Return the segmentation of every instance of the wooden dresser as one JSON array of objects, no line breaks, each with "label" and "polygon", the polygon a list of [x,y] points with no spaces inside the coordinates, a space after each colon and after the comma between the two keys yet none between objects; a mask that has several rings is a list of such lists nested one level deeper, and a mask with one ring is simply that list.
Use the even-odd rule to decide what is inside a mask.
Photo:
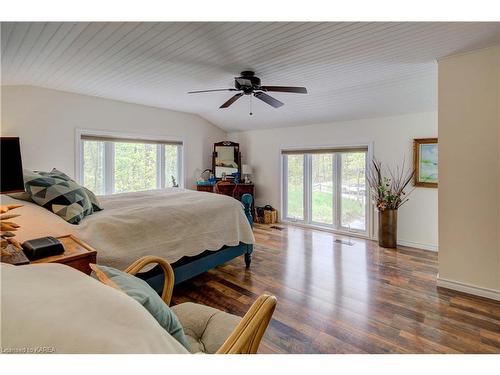
[{"label": "wooden dresser", "polygon": [[[243,183],[239,183],[235,186],[231,185],[227,185],[227,187],[223,185],[219,185],[218,190],[219,188],[219,194],[222,194],[234,197],[236,199],[241,200],[241,196],[247,193],[251,195],[253,199],[252,200],[252,205],[251,210],[255,218],[255,211],[254,207],[255,197],[255,190],[253,182],[249,184]],[[197,190],[202,191],[215,193],[215,185],[197,185]]]}]

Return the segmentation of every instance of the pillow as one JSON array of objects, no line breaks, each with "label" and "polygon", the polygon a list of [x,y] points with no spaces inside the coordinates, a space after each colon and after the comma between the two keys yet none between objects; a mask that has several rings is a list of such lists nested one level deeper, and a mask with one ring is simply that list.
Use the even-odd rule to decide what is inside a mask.
[{"label": "pillow", "polygon": [[[99,201],[94,193],[90,190],[82,186],[81,186],[87,194],[91,202],[93,207],[93,211],[96,212],[103,210]],[[30,195],[26,191],[22,192],[7,194],[12,198],[29,202],[33,202]],[[71,181],[76,182],[64,173],[60,171],[53,167],[51,173],[59,175],[60,177]]]},{"label": "pillow", "polygon": [[167,305],[163,301],[157,293],[143,280],[131,275],[113,268],[94,264],[90,264],[96,278],[105,284],[123,292],[134,299],[150,312],[150,313],[166,331],[188,350],[190,350],[189,345],[182,326],[177,317]]},{"label": "pillow", "polygon": [[94,212],[92,204],[89,197],[84,189],[74,181],[65,179],[58,175],[46,172],[35,172],[24,170],[24,181],[26,191],[34,202],[58,215],[71,224],[77,224],[86,216],[90,215]]},{"label": "pillow", "polygon": [[29,202],[33,202],[30,195],[25,191],[21,192],[6,194],[12,198]]},{"label": "pillow", "polygon": [[[90,190],[80,185],[85,191],[87,194],[91,202],[93,207],[93,211],[96,212],[103,210],[95,194]],[[50,173],[55,174],[69,181],[77,182],[70,178],[69,176],[55,168],[54,167]]]}]

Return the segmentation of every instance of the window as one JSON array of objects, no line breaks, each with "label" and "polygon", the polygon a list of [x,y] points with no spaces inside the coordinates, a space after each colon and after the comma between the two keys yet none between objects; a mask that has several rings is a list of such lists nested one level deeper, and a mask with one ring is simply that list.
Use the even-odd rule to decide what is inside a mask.
[{"label": "window", "polygon": [[349,149],[299,150],[282,151],[283,165],[283,216],[286,220],[327,227],[335,229],[362,233],[367,234],[367,200],[366,167],[367,147]]},{"label": "window", "polygon": [[79,179],[83,185],[99,195],[147,190],[174,186],[174,183],[182,187],[182,142],[173,142],[154,140],[126,138],[107,136],[80,134],[80,154],[78,158],[79,166]]},{"label": "window", "polygon": [[113,178],[114,184],[114,193],[118,193],[145,190],[151,190],[156,188],[158,184],[157,177],[157,169],[158,165],[157,154],[157,149],[161,145],[136,143],[118,142],[114,142],[114,174]]},{"label": "window", "polygon": [[366,152],[344,152],[337,155],[340,159],[341,169],[341,194],[342,198],[340,201],[340,225],[342,228],[362,231],[366,231],[366,198],[367,194],[365,173],[366,165]]},{"label": "window", "polygon": [[104,173],[105,169],[104,162],[104,142],[98,141],[87,140],[83,142],[83,177],[82,184],[95,193],[101,195],[105,194],[104,179]]},{"label": "window", "polygon": [[324,224],[333,224],[334,189],[333,176],[333,154],[311,154],[311,177],[312,181],[311,194],[311,221],[315,223]]},{"label": "window", "polygon": [[287,159],[287,186],[288,190],[287,199],[288,204],[287,205],[289,214],[293,217],[300,220],[303,220],[304,184],[304,170],[303,155],[291,155]]}]

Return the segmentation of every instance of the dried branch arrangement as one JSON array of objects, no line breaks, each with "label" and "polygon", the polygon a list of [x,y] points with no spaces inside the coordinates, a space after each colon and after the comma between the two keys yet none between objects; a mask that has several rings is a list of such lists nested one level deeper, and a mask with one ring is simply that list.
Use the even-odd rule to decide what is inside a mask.
[{"label": "dried branch arrangement", "polygon": [[20,226],[10,220],[21,215],[13,214],[7,214],[7,212],[17,208],[22,207],[22,205],[2,205],[0,208],[0,231],[1,243],[0,247],[2,251],[2,255],[9,255],[6,251],[7,245],[10,244],[14,245],[16,248],[20,248],[20,244],[14,239],[15,234],[13,232],[17,231]]},{"label": "dried branch arrangement", "polygon": [[387,168],[388,176],[383,176],[382,163],[374,159],[368,171],[367,176],[368,183],[370,188],[370,192],[374,203],[379,211],[390,210],[397,210],[410,199],[408,197],[415,188],[415,187],[408,191],[404,191],[409,185],[413,178],[415,173],[414,169],[406,168],[404,159],[401,169],[398,165],[395,169]]}]

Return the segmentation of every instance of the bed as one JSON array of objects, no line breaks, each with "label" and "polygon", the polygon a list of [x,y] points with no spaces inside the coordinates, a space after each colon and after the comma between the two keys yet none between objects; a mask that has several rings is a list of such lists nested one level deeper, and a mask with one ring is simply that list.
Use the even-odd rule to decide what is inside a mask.
[{"label": "bed", "polygon": [[41,264],[18,267],[1,262],[0,267],[0,275],[2,287],[1,311],[2,319],[2,354],[13,353],[41,354],[45,353],[64,354],[155,354],[188,354],[189,352],[167,332],[149,312],[132,298],[120,291],[110,287],[69,267],[58,264]]},{"label": "bed", "polygon": [[[165,189],[112,195],[99,197],[103,210],[87,217],[78,225],[70,224],[51,212],[31,202],[24,202],[2,195],[2,204],[24,204],[14,213],[22,215],[15,220],[22,227],[16,234],[18,240],[22,242],[26,240],[50,235],[57,236],[72,234],[82,239],[98,250],[97,263],[120,269],[124,269],[136,259],[146,255],[156,255],[166,259],[174,267],[176,284],[244,254],[246,266],[250,266],[254,240],[251,224],[250,206],[252,197],[248,194],[240,202],[228,196],[176,188]],[[153,286],[161,284],[161,280],[156,280],[160,275],[153,269],[143,274]]]}]

